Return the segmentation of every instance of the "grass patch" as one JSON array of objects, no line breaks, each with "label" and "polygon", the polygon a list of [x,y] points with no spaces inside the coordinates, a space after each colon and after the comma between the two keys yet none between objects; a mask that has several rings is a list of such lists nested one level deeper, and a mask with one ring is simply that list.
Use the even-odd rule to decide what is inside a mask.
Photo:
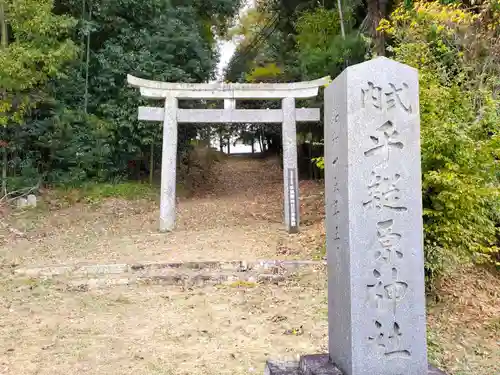
[{"label": "grass patch", "polygon": [[316,248],[312,255],[312,260],[319,261],[323,260],[326,255],[326,244],[323,245]]},{"label": "grass patch", "polygon": [[99,203],[108,198],[116,198],[129,200],[146,199],[153,200],[159,196],[159,190],[157,186],[136,182],[122,182],[118,183],[87,183],[75,188],[59,188],[56,190],[57,196],[71,204],[79,202],[83,202],[92,204]]},{"label": "grass patch", "polygon": [[[86,183],[77,187],[64,187],[55,189],[56,199],[64,201],[66,204],[71,205],[76,203],[99,204],[106,199],[112,198],[130,200],[137,200],[144,199],[154,201],[159,201],[160,195],[160,188],[158,185],[138,182],[134,181],[126,181],[128,182],[110,183]],[[176,196],[182,198],[187,197],[190,193],[183,183],[177,183],[176,190]]]}]

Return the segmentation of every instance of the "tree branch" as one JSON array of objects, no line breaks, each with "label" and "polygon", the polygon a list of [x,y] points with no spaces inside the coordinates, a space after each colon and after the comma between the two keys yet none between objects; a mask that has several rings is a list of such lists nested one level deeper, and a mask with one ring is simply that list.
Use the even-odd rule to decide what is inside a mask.
[{"label": "tree branch", "polygon": [[[32,187],[28,188],[21,189],[4,194],[4,196],[0,198],[0,204],[5,201],[6,202],[10,202],[21,197],[27,196],[28,195],[32,192],[39,189],[41,183],[41,179],[39,179],[38,183]],[[13,195],[17,196],[14,198],[8,198]],[[22,193],[19,195],[15,195],[19,193]]]}]

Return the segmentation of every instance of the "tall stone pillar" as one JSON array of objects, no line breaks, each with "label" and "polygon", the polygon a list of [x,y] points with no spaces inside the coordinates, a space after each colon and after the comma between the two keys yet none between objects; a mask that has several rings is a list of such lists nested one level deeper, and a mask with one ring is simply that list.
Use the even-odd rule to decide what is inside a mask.
[{"label": "tall stone pillar", "polygon": [[418,82],[417,70],[383,57],[347,68],[325,91],[325,173],[328,286],[329,354],[332,362],[346,375],[427,375],[423,240]]},{"label": "tall stone pillar", "polygon": [[164,232],[173,230],[175,226],[176,208],[176,163],[178,135],[177,120],[177,114],[178,102],[176,98],[168,96],[165,100],[165,106],[163,126],[162,156],[161,169],[161,184],[160,207],[160,232]]},{"label": "tall stone pillar", "polygon": [[299,230],[299,213],[300,215],[299,198],[298,171],[297,152],[296,119],[295,98],[291,97],[282,99],[283,122],[282,127],[283,151],[283,166],[284,188],[284,212],[286,229],[288,233],[297,233]]}]

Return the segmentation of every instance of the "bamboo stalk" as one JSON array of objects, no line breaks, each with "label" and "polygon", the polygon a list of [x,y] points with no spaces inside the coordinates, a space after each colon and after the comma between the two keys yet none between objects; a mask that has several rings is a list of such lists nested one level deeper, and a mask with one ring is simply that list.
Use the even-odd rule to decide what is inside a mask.
[{"label": "bamboo stalk", "polygon": [[151,144],[150,153],[150,165],[149,178],[149,182],[151,186],[153,183],[154,165],[154,140]]}]

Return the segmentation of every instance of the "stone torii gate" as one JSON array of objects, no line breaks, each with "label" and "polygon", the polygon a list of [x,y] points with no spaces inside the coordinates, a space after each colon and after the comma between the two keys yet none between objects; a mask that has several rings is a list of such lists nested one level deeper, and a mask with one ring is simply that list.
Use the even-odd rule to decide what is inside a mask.
[{"label": "stone torii gate", "polygon": [[[127,80],[129,85],[140,88],[141,96],[153,99],[163,99],[165,103],[164,108],[152,107],[139,107],[138,120],[163,122],[163,133],[161,175],[160,232],[172,231],[175,226],[177,131],[177,123],[282,123],[283,152],[284,202],[284,213],[286,229],[291,234],[299,231],[299,199],[296,136],[296,122],[315,122],[320,120],[320,108],[295,108],[295,99],[309,98],[317,95],[319,87],[328,84],[331,78],[325,77],[314,81],[291,83],[262,83],[258,84],[222,83],[172,83],[147,80],[128,75]],[[224,99],[224,109],[178,109],[178,99]],[[282,109],[236,109],[237,99],[282,99]]]}]

